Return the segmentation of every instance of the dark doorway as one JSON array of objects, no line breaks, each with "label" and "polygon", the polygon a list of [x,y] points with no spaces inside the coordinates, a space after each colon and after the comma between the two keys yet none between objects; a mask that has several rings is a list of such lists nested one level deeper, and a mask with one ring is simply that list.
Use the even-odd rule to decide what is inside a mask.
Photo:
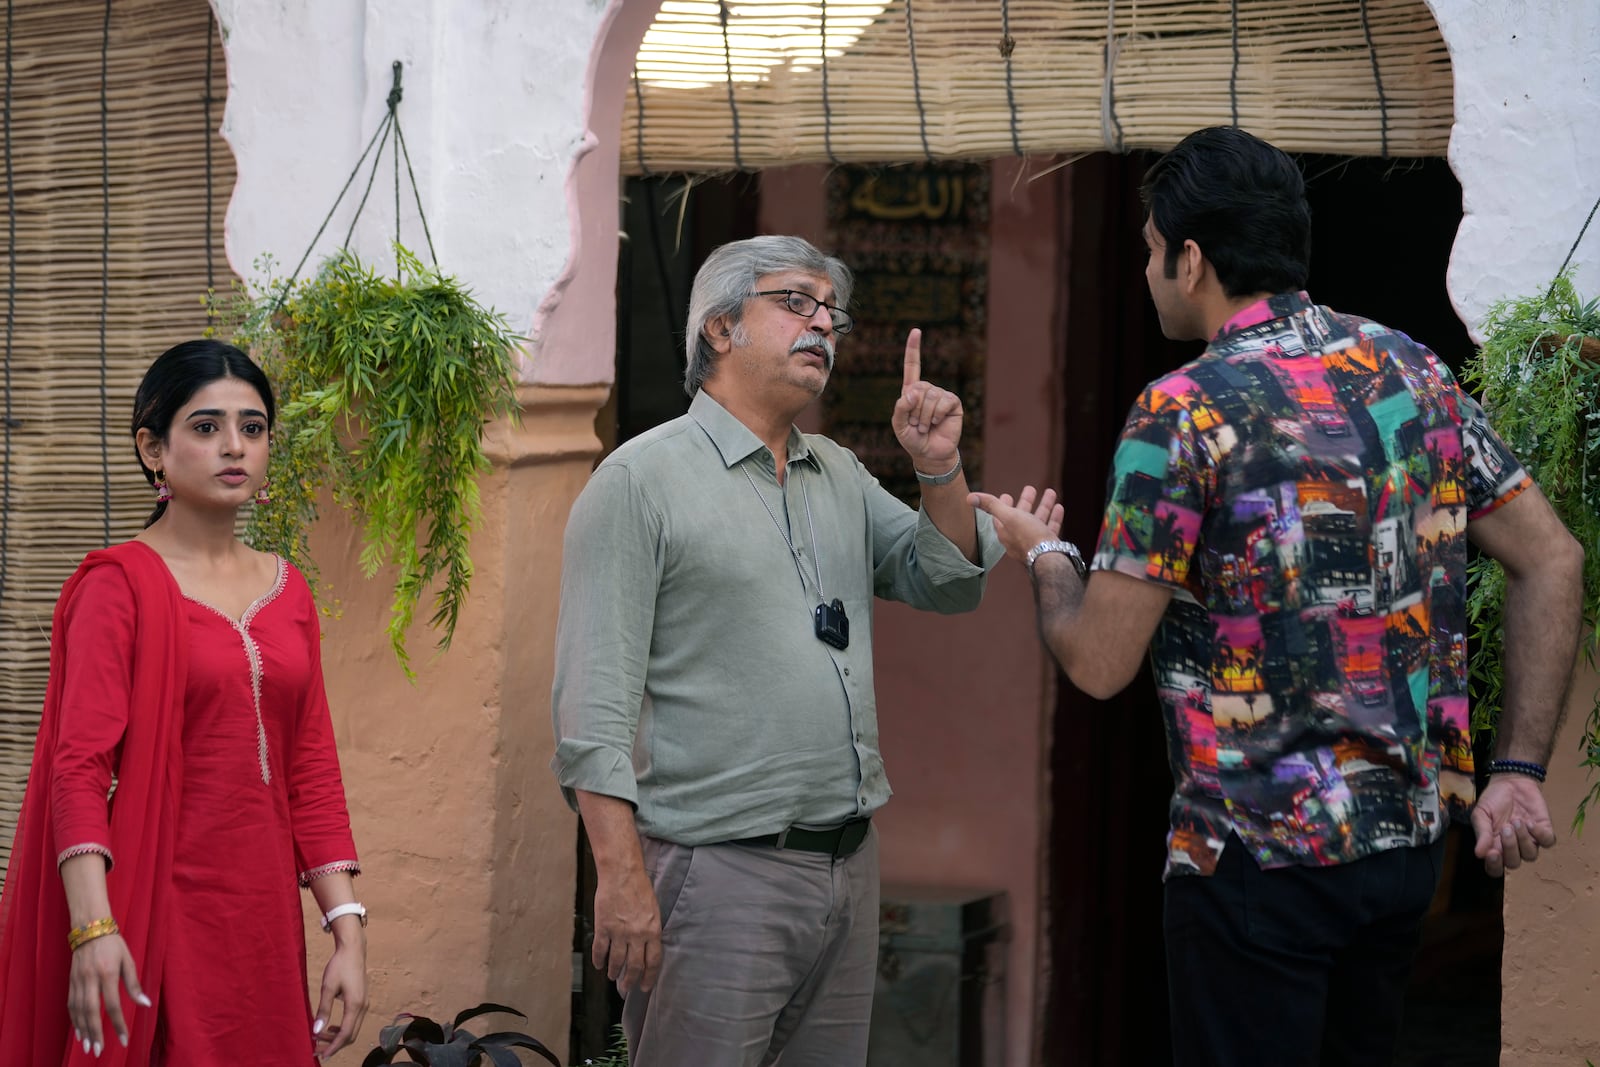
[{"label": "dark doorway", "polygon": [[[1170,1037],[1161,919],[1166,804],[1171,787],[1153,684],[1147,671],[1112,701],[1095,701],[1060,677],[1052,759],[1049,985],[1042,1061],[1047,1064],[1170,1064]],[[1081,504],[1069,510],[1064,534],[1082,545],[1095,543],[1113,444],[1133,399],[1147,381],[1199,354],[1202,345],[1165,340],[1146,292],[1138,183],[1155,155],[1093,155],[1073,164],[1070,180],[1071,227],[1062,362],[1069,408],[1063,412],[1063,497]],[[1301,158],[1315,222],[1310,293],[1323,303],[1395,325],[1430,346],[1454,369],[1471,353],[1471,341],[1450,305],[1443,279],[1461,213],[1460,188],[1443,160],[1388,161],[1307,155]],[[1407,1006],[1407,1027],[1397,1065],[1495,1065],[1499,1051],[1500,883],[1488,879],[1472,856],[1469,836],[1452,829],[1445,876],[1427,923]]]}]

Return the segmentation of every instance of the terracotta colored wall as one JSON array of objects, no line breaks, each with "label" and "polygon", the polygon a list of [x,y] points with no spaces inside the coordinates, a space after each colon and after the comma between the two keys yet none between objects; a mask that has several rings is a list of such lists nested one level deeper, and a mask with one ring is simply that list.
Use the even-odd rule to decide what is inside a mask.
[{"label": "terracotta colored wall", "polygon": [[[1040,909],[1048,792],[1048,711],[1054,704],[1054,677],[1035,633],[1031,591],[1022,568],[1004,561],[992,577],[983,606],[973,614],[948,619],[881,603],[876,617],[877,692],[885,758],[895,796],[879,817],[884,884],[1005,890],[1009,897],[1011,927],[1003,1018],[1007,1065],[1033,1063],[1043,925]],[[1017,180],[1018,162],[996,162],[992,184],[988,374],[986,380],[986,480],[993,491],[1016,491],[1024,482],[1054,484],[1057,480],[1059,385],[1055,372],[1058,265],[1065,236],[1057,182]],[[762,175],[762,229],[772,232],[796,232],[821,240],[823,167],[794,167]]]},{"label": "terracotta colored wall", "polygon": [[1600,674],[1583,665],[1576,674],[1545,792],[1560,834],[1557,845],[1534,864],[1511,873],[1507,880],[1504,909],[1505,935],[1502,970],[1502,1063],[1519,1067],[1570,1066],[1600,1059],[1600,947],[1593,932],[1600,931],[1600,860],[1593,837],[1600,831],[1600,812],[1592,808],[1588,828],[1580,837],[1569,830],[1571,815],[1592,782],[1579,764],[1581,738],[1600,680]]},{"label": "terracotta colored wall", "polygon": [[[417,626],[411,647],[419,679],[408,684],[383,637],[391,584],[358,574],[359,536],[346,518],[330,509],[314,535],[313,551],[340,597],[338,618],[324,620],[324,667],[356,838],[365,867],[357,888],[372,917],[368,932],[372,1013],[362,1039],[369,1048],[381,1026],[402,1009],[440,1017],[487,999],[519,1008],[531,1016],[525,1029],[558,1050],[566,1050],[575,865],[573,820],[549,780],[549,699],[561,541],[569,505],[587,479],[597,448],[593,417],[607,389],[524,387],[522,427],[499,424],[491,429],[492,472],[480,481],[483,513],[472,547],[477,577],[448,655],[433,654],[431,632]],[[312,990],[316,989],[327,949],[307,894]]]}]

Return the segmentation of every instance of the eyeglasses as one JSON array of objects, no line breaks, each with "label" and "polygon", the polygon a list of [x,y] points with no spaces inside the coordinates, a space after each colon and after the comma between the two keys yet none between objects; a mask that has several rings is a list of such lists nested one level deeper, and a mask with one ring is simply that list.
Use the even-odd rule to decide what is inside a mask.
[{"label": "eyeglasses", "polygon": [[787,309],[800,316],[808,319],[814,316],[819,306],[828,308],[834,333],[841,335],[847,334],[853,329],[854,319],[841,308],[823,303],[809,293],[790,289],[757,291],[753,296],[776,295],[784,295]]}]

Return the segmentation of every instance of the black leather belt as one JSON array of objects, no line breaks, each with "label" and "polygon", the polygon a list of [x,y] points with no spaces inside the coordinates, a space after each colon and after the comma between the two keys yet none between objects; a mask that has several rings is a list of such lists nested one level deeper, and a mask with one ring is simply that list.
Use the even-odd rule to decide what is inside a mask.
[{"label": "black leather belt", "polygon": [[778,833],[734,840],[728,843],[739,845],[771,847],[824,854],[837,858],[852,855],[864,842],[870,828],[870,816],[846,821],[837,827],[820,830],[792,827]]}]

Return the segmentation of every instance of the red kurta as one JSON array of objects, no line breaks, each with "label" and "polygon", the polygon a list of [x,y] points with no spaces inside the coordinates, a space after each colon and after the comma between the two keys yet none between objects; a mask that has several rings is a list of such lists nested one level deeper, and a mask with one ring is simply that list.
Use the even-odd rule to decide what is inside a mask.
[{"label": "red kurta", "polygon": [[[63,926],[43,915],[37,944],[27,947],[41,973],[28,1036],[10,1001],[18,991],[17,943],[0,946],[0,1062],[60,1063],[195,1064],[239,1061],[290,1065],[313,1064],[301,904],[297,886],[320,874],[357,868],[322,679],[317,614],[304,578],[280,560],[276,583],[236,621],[209,605],[175,596],[176,586],[155,552],[136,542],[94,555],[114,556],[123,566],[86,565],[65,588],[55,624],[61,655],[54,658],[46,717],[24,808],[25,823],[47,804],[52,846],[42,863],[19,847],[6,886],[6,911],[43,878],[41,899],[62,892],[56,865],[64,857],[90,851],[108,854],[113,908],[133,947],[141,924],[156,932],[135,956],[155,1012],[124,1003],[134,1016],[133,1043],[125,1058],[108,1029],[105,1055],[96,1061],[70,1042],[64,981],[70,963]],[[180,682],[168,687],[170,725],[164,774],[126,762],[147,747],[129,743],[162,701],[140,672],[161,655],[188,660]],[[124,867],[143,871],[163,834],[170,834],[170,861],[156,861],[147,904],[118,891]],[[118,809],[129,791],[162,795],[134,828]],[[148,631],[166,630],[184,651],[152,648]],[[6,914],[5,940],[17,942],[16,916]],[[104,802],[114,768],[118,774],[117,797]],[[150,582],[166,582],[165,596],[152,596]]]}]

